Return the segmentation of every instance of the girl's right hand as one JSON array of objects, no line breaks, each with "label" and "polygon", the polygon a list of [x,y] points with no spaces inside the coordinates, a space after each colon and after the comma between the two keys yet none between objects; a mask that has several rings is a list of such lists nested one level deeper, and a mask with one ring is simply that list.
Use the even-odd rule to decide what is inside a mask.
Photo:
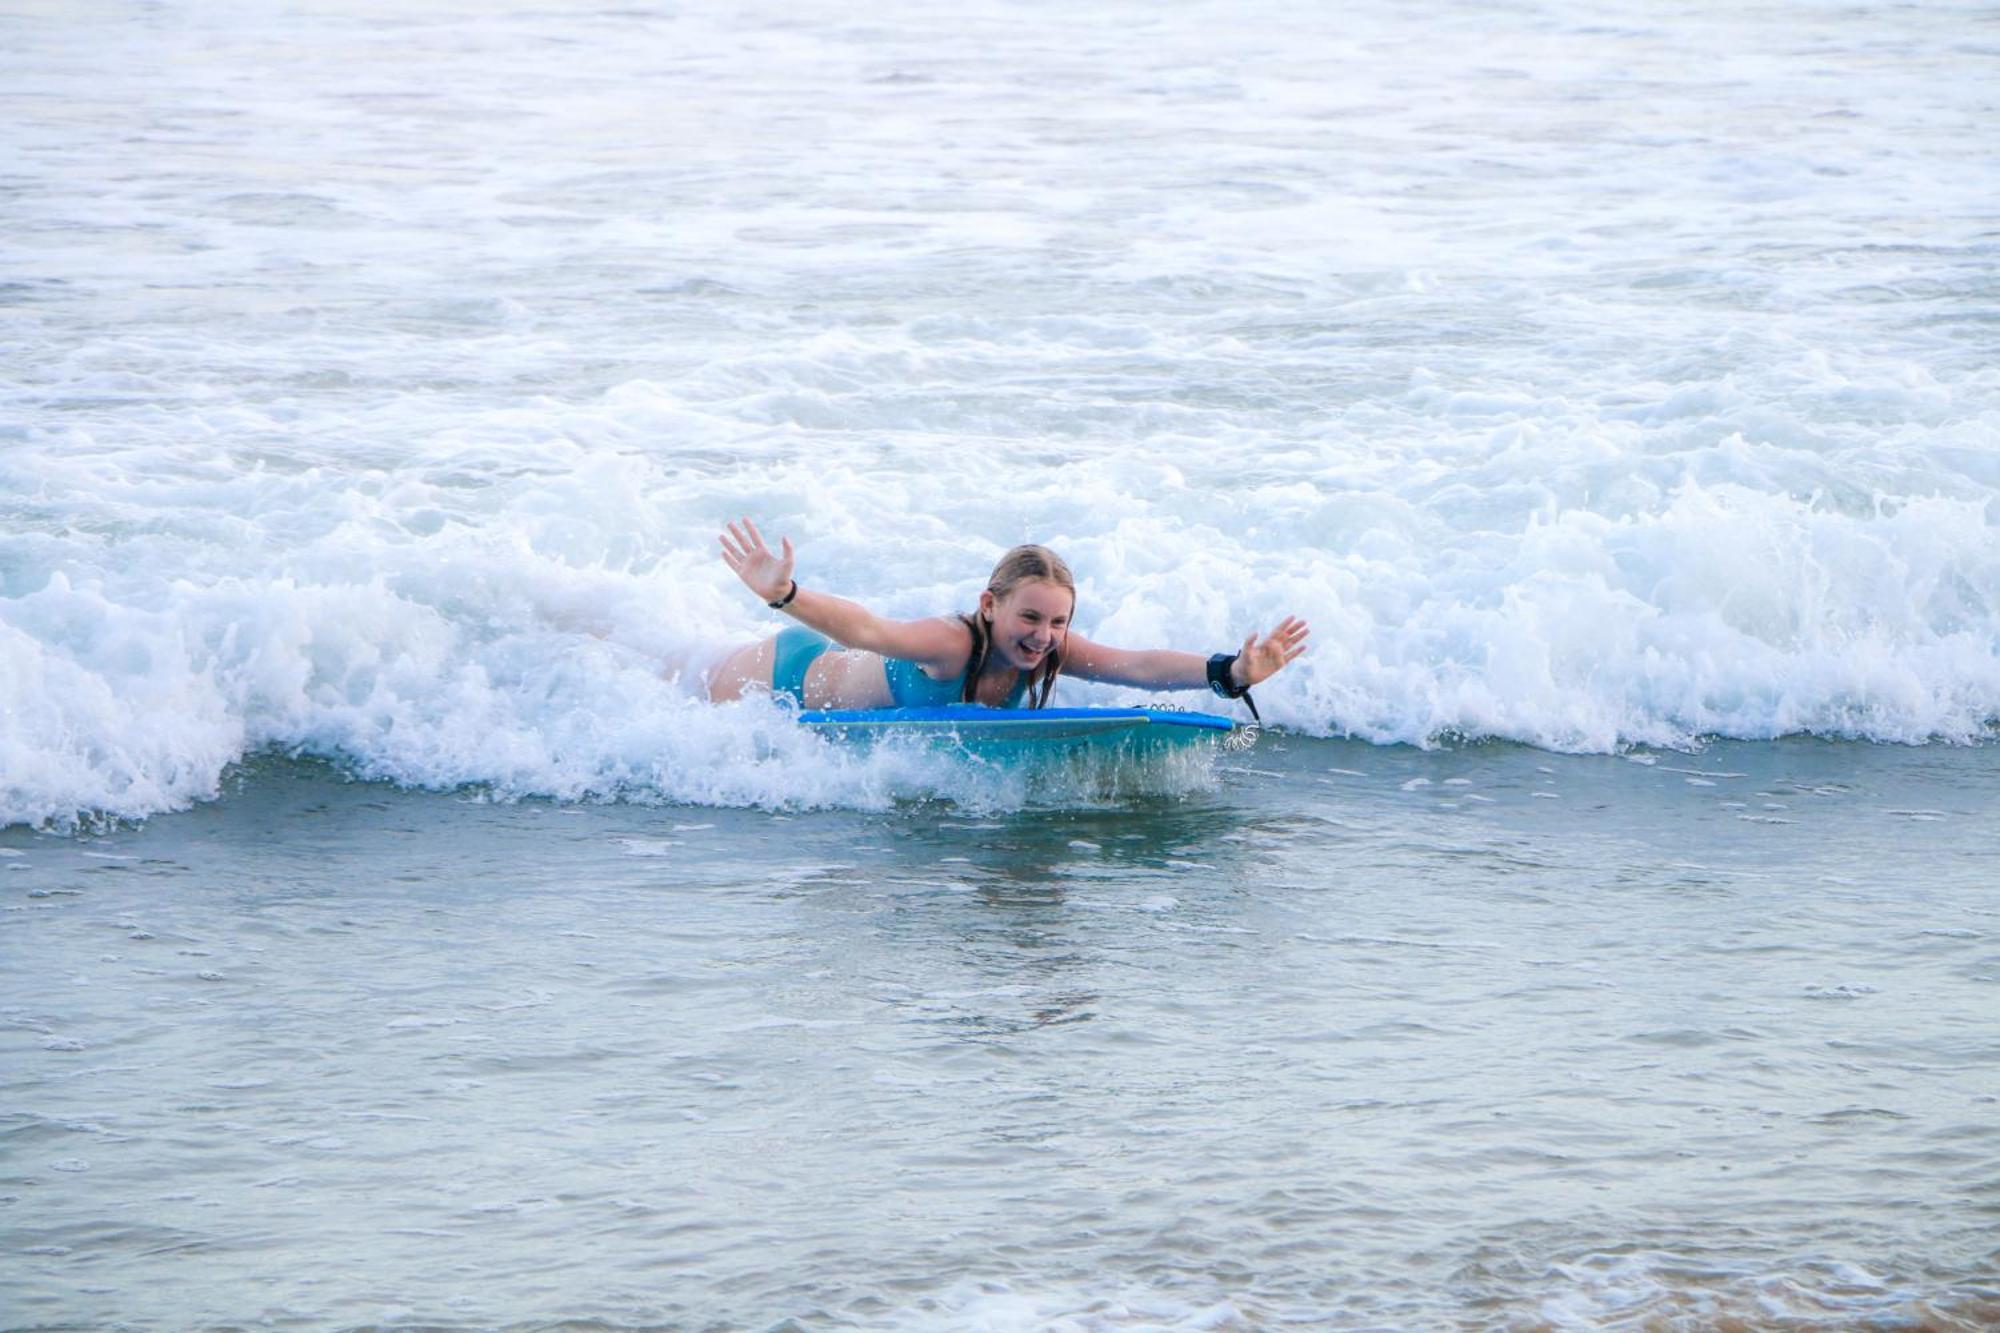
[{"label": "girl's right hand", "polygon": [[723,559],[742,581],[766,603],[778,601],[786,596],[793,583],[794,549],[788,538],[781,538],[781,554],[775,554],[768,548],[754,524],[746,516],[737,523],[729,523],[726,534],[720,535]]}]

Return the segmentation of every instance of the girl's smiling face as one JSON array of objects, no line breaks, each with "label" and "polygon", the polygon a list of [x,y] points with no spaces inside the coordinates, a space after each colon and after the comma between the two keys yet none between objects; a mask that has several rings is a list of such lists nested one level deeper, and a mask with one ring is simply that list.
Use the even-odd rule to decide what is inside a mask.
[{"label": "girl's smiling face", "polygon": [[1023,580],[1001,598],[988,591],[981,594],[980,613],[991,625],[991,652],[1013,668],[1028,673],[1043,665],[1052,651],[1060,647],[1066,635],[1074,606],[1073,591],[1045,579]]}]

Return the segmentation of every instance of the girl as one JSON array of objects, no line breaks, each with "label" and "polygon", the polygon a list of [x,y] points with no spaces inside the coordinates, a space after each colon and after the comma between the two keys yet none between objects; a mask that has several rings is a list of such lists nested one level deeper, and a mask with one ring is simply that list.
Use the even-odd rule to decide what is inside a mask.
[{"label": "girl", "polygon": [[724,561],[761,600],[801,622],[774,637],[729,652],[705,676],[711,701],[735,700],[753,685],[808,709],[931,707],[963,702],[999,707],[1044,707],[1060,672],[1112,684],[1165,690],[1209,687],[1225,697],[1245,699],[1256,713],[1247,691],[1302,654],[1310,628],[1296,617],[1288,617],[1262,639],[1253,633],[1237,653],[1209,657],[1169,650],[1121,650],[1094,643],[1070,630],[1075,604],[1075,583],[1064,561],[1041,546],[1016,546],[996,566],[974,614],[892,622],[851,601],[800,587],[793,577],[794,549],[787,537],[774,554],[747,517],[719,537]]}]

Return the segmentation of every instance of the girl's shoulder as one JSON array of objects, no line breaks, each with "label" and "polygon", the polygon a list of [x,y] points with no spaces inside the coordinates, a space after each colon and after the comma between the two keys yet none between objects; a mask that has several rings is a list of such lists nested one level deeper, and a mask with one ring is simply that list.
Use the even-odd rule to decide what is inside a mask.
[{"label": "girl's shoulder", "polygon": [[977,638],[970,617],[955,613],[932,618],[945,627],[945,634],[954,652],[960,659],[960,670],[968,662],[976,646]]},{"label": "girl's shoulder", "polygon": [[956,615],[942,615],[899,623],[895,628],[894,645],[880,655],[889,659],[918,662],[935,672],[963,672],[974,648],[974,633],[964,618]]}]

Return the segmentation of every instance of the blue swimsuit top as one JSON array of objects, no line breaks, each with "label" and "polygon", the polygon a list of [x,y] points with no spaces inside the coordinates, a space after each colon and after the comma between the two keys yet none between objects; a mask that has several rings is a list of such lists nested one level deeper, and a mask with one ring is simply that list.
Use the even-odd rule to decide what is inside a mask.
[{"label": "blue swimsuit top", "polygon": [[[933,679],[924,673],[917,662],[904,660],[884,658],[885,675],[895,706],[907,708],[936,708],[960,702],[964,677],[946,681]],[[1018,708],[1027,691],[1029,678],[1027,673],[1021,673],[1001,707]]]}]

